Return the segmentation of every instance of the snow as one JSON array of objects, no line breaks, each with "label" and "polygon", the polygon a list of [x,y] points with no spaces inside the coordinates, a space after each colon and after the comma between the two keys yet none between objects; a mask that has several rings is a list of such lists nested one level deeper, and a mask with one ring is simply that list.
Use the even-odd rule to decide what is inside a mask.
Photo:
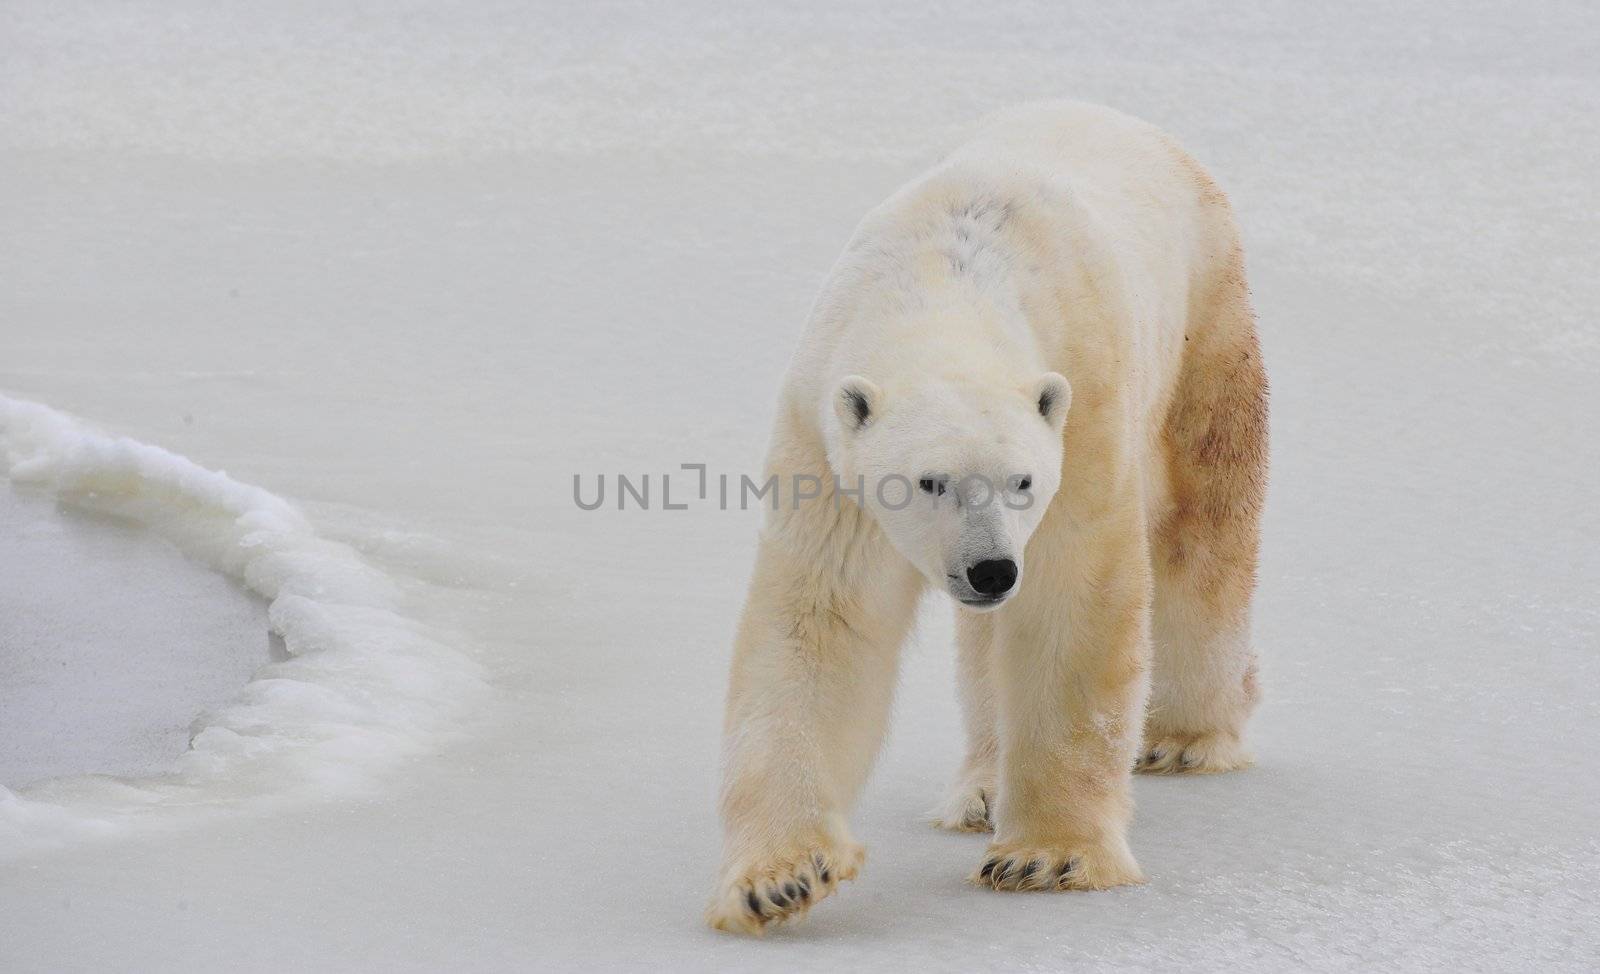
[{"label": "snow", "polygon": [[[263,604],[223,577],[183,557],[175,548],[136,525],[56,505],[37,493],[0,489],[0,600],[0,781],[16,786],[51,777],[82,773],[153,774],[170,768],[188,747],[193,714],[224,703],[273,653]],[[142,665],[147,654],[160,665]]]},{"label": "snow", "polygon": [[[258,752],[199,742],[170,775],[32,784],[0,806],[0,969],[899,969],[1593,969],[1600,965],[1600,846],[1583,743],[1600,732],[1594,418],[1600,405],[1597,252],[1600,12],[1587,3],[1427,5],[814,3],[789,11],[680,5],[66,3],[9,4],[0,33],[0,377],[10,478],[139,524],[264,596],[292,652],[199,719]],[[1253,771],[1210,779],[1139,779],[1133,844],[1150,883],[1101,895],[1000,896],[963,885],[983,843],[925,826],[959,760],[947,606],[933,601],[905,663],[891,738],[853,821],[870,854],[862,877],[798,926],[754,943],[711,934],[698,920],[715,866],[714,796],[722,682],[759,515],[698,503],[681,512],[576,508],[572,475],[752,471],[761,458],[775,387],[815,288],[861,213],[949,146],[987,110],[1060,93],[1106,102],[1166,126],[1208,164],[1239,208],[1274,389],[1274,464],[1256,635],[1267,657]],[[181,666],[181,657],[129,646],[144,667]]]},{"label": "snow", "polygon": [[[12,482],[41,485],[65,501],[137,521],[267,599],[267,624],[282,641],[286,658],[259,667],[231,699],[205,711],[190,724],[188,747],[159,775],[126,781],[97,776],[59,777],[15,793],[0,787],[0,854],[19,854],[58,846],[80,836],[112,837],[154,816],[163,827],[186,824],[216,808],[256,800],[331,795],[361,787],[363,775],[424,748],[484,690],[479,665],[453,649],[454,638],[407,617],[398,586],[345,545],[324,539],[286,501],[158,448],[94,431],[38,404],[0,397],[0,461]],[[108,715],[69,684],[57,706],[82,707],[77,719],[101,724]],[[186,608],[183,598],[153,594],[140,601],[138,612],[167,614]],[[119,606],[104,597],[96,604],[80,571],[78,596],[94,606],[96,621],[111,622]],[[182,676],[188,659],[171,653],[153,669]],[[12,564],[17,572],[63,571],[57,564]],[[16,640],[24,654],[39,641],[23,633]],[[48,653],[36,653],[33,670],[55,662]],[[124,692],[136,692],[143,672],[125,681]],[[25,676],[31,670],[26,658],[14,661]]]}]

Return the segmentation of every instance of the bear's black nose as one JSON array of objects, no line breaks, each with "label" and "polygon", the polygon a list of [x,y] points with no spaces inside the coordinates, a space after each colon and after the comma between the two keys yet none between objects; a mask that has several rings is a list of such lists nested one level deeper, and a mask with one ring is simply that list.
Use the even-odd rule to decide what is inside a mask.
[{"label": "bear's black nose", "polygon": [[1016,581],[1017,569],[1015,562],[1010,559],[992,559],[978,562],[967,570],[967,577],[974,590],[982,595],[990,597],[998,597],[1010,591]]}]

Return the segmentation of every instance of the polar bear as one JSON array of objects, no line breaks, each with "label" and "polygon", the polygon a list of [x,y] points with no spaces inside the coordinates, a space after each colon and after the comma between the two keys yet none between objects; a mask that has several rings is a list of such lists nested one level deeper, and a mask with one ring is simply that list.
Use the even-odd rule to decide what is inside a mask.
[{"label": "polar bear", "polygon": [[921,594],[931,586],[955,598],[967,755],[939,825],[995,835],[970,878],[993,890],[1100,889],[1143,881],[1127,842],[1132,772],[1221,773],[1250,763],[1241,735],[1259,694],[1249,626],[1267,462],[1267,388],[1235,225],[1224,195],[1195,161],[1155,127],[1104,108],[1071,103],[1021,107],[990,120],[973,140],[866,216],[824,286],[783,386],[767,464],[786,496],[766,518],[734,652],[725,722],[724,861],[706,919],[714,928],[751,933],[800,916],[857,873],[865,857],[845,819],[881,744],[900,650]]}]

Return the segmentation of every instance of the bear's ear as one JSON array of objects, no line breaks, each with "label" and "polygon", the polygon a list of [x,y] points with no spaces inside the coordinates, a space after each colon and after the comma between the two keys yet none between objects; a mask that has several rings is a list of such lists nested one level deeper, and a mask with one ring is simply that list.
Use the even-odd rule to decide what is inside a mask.
[{"label": "bear's ear", "polygon": [[1072,400],[1072,390],[1068,381],[1060,373],[1048,372],[1036,382],[1033,395],[1038,411],[1045,420],[1059,429],[1064,425],[1064,421]]},{"label": "bear's ear", "polygon": [[882,392],[873,382],[859,376],[851,375],[843,379],[836,388],[833,398],[834,409],[844,429],[857,432],[872,422],[881,404]]}]

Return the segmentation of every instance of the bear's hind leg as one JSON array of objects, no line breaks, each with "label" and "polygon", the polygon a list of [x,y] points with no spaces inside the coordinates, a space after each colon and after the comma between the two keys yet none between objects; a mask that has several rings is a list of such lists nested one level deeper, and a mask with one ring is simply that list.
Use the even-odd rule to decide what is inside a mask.
[{"label": "bear's hind leg", "polygon": [[958,686],[966,738],[966,753],[961,770],[944,804],[936,813],[935,825],[949,830],[971,832],[989,832],[993,830],[993,810],[996,798],[997,720],[992,658],[995,624],[992,616],[957,612]]},{"label": "bear's hind leg", "polygon": [[1248,766],[1251,760],[1243,742],[1244,726],[1258,699],[1256,656],[1250,638],[1250,605],[1254,589],[1267,460],[1267,385],[1242,274],[1236,265],[1217,289],[1221,297],[1204,310],[1187,338],[1183,373],[1163,434],[1171,502],[1152,530],[1154,660],[1150,706],[1137,771],[1160,773],[1223,772]]}]

